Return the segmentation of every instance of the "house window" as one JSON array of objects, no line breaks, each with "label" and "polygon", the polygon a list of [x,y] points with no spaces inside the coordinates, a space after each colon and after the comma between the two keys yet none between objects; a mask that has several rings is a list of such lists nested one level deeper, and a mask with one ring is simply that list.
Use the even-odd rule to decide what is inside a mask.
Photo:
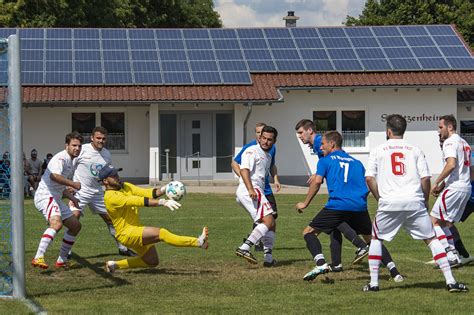
[{"label": "house window", "polygon": [[110,150],[125,150],[125,112],[103,112],[99,115],[101,116],[101,126],[107,129],[108,132],[106,146]]},{"label": "house window", "polygon": [[460,121],[460,130],[461,134],[460,135],[470,146],[474,146],[474,120],[462,120],[464,121]]},{"label": "house window", "polygon": [[72,113],[72,131],[76,131],[80,133],[83,137],[84,140],[83,143],[91,143],[90,136],[92,130],[96,125],[96,113],[92,112],[90,113]]},{"label": "house window", "polygon": [[342,120],[341,129],[342,130],[343,142],[344,146],[349,147],[365,147],[365,111],[341,111]]},{"label": "house window", "polygon": [[313,114],[313,120],[315,124],[317,134],[322,134],[327,131],[335,130],[337,129],[336,118],[336,111],[314,111]]},{"label": "house window", "polygon": [[89,143],[91,131],[99,124],[96,123],[100,121],[100,125],[107,129],[108,132],[106,144],[106,148],[113,151],[122,151],[126,149],[125,140],[125,112],[92,112],[84,113],[72,113],[72,131],[78,131],[84,138],[84,143]]},{"label": "house window", "polygon": [[342,134],[343,138],[343,147],[366,147],[366,112],[362,110],[354,110],[352,111],[313,111],[313,119],[316,129],[316,133],[321,134],[327,131],[336,130]]}]

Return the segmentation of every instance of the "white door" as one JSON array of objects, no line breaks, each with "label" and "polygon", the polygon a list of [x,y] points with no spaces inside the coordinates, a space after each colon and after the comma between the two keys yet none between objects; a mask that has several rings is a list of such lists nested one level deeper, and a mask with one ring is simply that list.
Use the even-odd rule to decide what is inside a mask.
[{"label": "white door", "polygon": [[183,179],[195,180],[200,179],[204,180],[213,178],[213,128],[212,113],[200,113],[198,114],[180,114],[180,126],[181,130],[180,135],[181,150],[180,159],[180,178]]}]

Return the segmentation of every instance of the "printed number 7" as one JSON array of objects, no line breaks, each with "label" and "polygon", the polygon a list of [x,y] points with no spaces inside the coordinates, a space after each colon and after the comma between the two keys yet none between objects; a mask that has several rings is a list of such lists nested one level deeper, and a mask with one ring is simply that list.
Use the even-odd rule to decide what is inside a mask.
[{"label": "printed number 7", "polygon": [[340,167],[343,168],[344,168],[344,183],[347,183],[349,167],[349,163],[344,162],[340,162]]}]

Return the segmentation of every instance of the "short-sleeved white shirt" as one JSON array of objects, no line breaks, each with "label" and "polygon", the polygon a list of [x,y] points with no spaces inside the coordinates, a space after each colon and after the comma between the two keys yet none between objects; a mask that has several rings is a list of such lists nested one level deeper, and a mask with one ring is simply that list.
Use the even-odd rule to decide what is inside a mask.
[{"label": "short-sleeved white shirt", "polygon": [[[250,173],[250,178],[253,186],[260,188],[263,192],[265,185],[265,175],[269,172],[272,158],[270,154],[262,149],[259,144],[249,146],[243,153],[240,168],[243,169],[248,169]],[[245,185],[243,181],[242,177],[240,177],[240,185]]]},{"label": "short-sleeved white shirt", "polygon": [[427,177],[431,176],[424,153],[418,148],[408,143],[402,139],[391,139],[372,150],[370,154],[365,176],[371,176],[376,178],[378,189],[380,196],[378,209],[384,211],[416,211],[426,209],[424,196],[421,184],[421,178]]},{"label": "short-sleeved white shirt", "polygon": [[42,177],[37,190],[35,194],[35,200],[45,198],[52,196],[57,198],[61,198],[63,192],[66,187],[65,185],[62,185],[50,179],[50,174],[58,174],[66,178],[70,179],[74,178],[73,177],[75,166],[75,159],[73,160],[66,150],[64,150],[54,155],[48,164],[46,171]]},{"label": "short-sleeved white shirt", "polygon": [[104,148],[98,151],[89,143],[82,146],[81,152],[76,161],[76,170],[74,174],[74,181],[79,181],[81,184],[81,194],[83,193],[90,194],[103,193],[102,187],[97,176],[102,167],[111,163],[111,155],[109,151]]},{"label": "short-sleeved white shirt", "polygon": [[471,153],[471,149],[468,143],[457,134],[454,134],[444,141],[443,146],[443,155],[445,162],[448,157],[456,158],[457,161],[455,169],[451,173],[445,180],[446,190],[447,188],[459,191],[471,191],[470,174],[470,167],[471,163],[470,159]]}]

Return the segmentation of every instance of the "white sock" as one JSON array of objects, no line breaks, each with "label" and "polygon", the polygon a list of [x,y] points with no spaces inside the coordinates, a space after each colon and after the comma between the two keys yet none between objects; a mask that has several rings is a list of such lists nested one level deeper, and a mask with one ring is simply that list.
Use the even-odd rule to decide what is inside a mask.
[{"label": "white sock", "polygon": [[113,224],[107,224],[108,229],[110,234],[114,239],[116,243],[119,250],[124,252],[128,250],[128,248],[122,244],[115,238],[115,234],[116,232],[114,227]]},{"label": "white sock", "polygon": [[370,244],[369,251],[368,260],[370,272],[371,281],[370,282],[370,286],[379,286],[378,278],[379,276],[379,268],[382,258],[382,242],[379,240],[375,240],[373,239]]},{"label": "white sock", "polygon": [[55,230],[51,228],[47,228],[43,234],[40,240],[40,241],[35,258],[36,259],[40,257],[44,256],[45,253],[48,247],[53,240],[56,234]]},{"label": "white sock", "polygon": [[[269,231],[268,227],[264,224],[260,222],[253,230],[247,239],[251,244],[255,244]],[[245,242],[240,246],[240,249],[245,250],[250,250],[250,245]]]},{"label": "white sock", "polygon": [[272,250],[274,245],[275,237],[275,232],[270,230],[262,237],[262,241],[264,248],[264,261],[267,262],[271,263],[273,261]]},{"label": "white sock", "polygon": [[442,227],[440,226],[435,225],[434,228],[436,235],[437,238],[445,250],[446,251],[448,251],[450,248],[447,238],[444,232]]},{"label": "white sock", "polygon": [[442,229],[445,235],[446,235],[446,239],[449,245],[451,251],[455,249],[453,237],[451,232],[449,228],[450,227],[444,226],[446,227],[442,227]]},{"label": "white sock", "polygon": [[456,282],[452,274],[452,273],[447,256],[446,252],[438,239],[433,239],[435,240],[431,241],[428,245],[432,252],[433,258],[443,273],[444,276],[447,284],[451,284]]},{"label": "white sock", "polygon": [[75,241],[75,236],[70,235],[68,231],[67,230],[64,234],[64,235],[60,251],[60,254],[58,258],[58,262],[65,262],[68,260],[67,257]]}]

